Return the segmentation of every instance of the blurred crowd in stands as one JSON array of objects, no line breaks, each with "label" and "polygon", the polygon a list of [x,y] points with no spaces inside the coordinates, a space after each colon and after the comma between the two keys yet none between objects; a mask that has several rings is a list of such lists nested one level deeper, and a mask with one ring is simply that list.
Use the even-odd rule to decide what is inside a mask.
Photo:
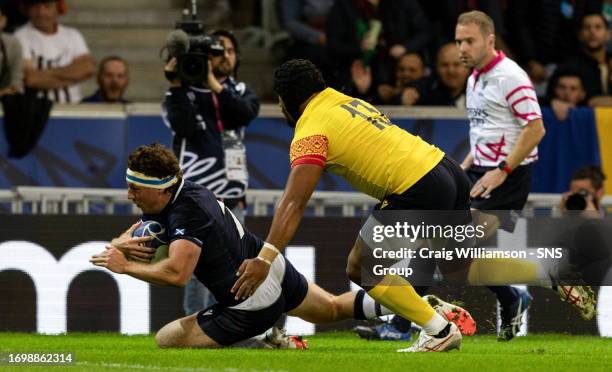
[{"label": "blurred crowd in stands", "polygon": [[[581,106],[612,106],[612,44],[610,40],[610,25],[612,21],[612,0],[606,0],[268,0],[246,1],[238,0],[204,0],[200,5],[208,23],[225,27],[244,28],[263,22],[262,3],[272,6],[279,27],[290,36],[281,43],[279,63],[291,58],[308,58],[322,70],[329,85],[342,91],[377,104],[412,106],[435,105],[464,107],[464,90],[469,71],[460,63],[454,43],[454,30],[457,17],[461,12],[478,9],[490,15],[496,24],[497,48],[521,64],[528,73],[544,106],[550,105],[560,119],[566,118],[569,108]],[[4,54],[15,54],[17,39],[21,46],[24,61],[0,60],[4,67],[0,89],[20,90],[24,87],[44,90],[51,101],[64,103],[91,102],[127,102],[124,94],[128,84],[128,62],[118,56],[106,57],[99,66],[97,78],[100,89],[84,99],[78,88],[79,83],[95,76],[96,67],[85,40],[76,29],[62,25],[57,19],[67,11],[67,2],[63,0],[0,0],[4,30]],[[14,33],[15,39],[6,33]]]},{"label": "blurred crowd in stands", "polygon": [[543,104],[552,106],[558,116],[565,117],[569,108],[579,106],[612,106],[612,65],[609,28],[612,17],[612,2],[597,0],[442,0],[436,1],[412,0],[284,0],[278,3],[281,23],[293,39],[286,57],[311,59],[324,71],[328,82],[337,88],[375,103],[410,106],[418,105],[454,105],[463,108],[465,83],[470,72],[459,63],[458,54],[454,46],[454,29],[457,16],[464,11],[479,9],[491,16],[495,22],[497,48],[521,64],[528,73]]},{"label": "blurred crowd in stands", "polygon": [[77,103],[81,102],[96,103],[128,103],[123,96],[129,82],[127,61],[117,56],[108,56],[100,62],[97,78],[99,89],[87,97],[83,97],[79,84],[95,76],[96,64],[84,38],[77,29],[59,23],[59,17],[68,11],[67,0],[1,0],[0,5],[0,27],[3,31],[0,46],[2,54],[2,64],[0,84],[0,94],[25,93],[29,90],[43,93],[45,99],[55,103]]},{"label": "blurred crowd in stands", "polygon": [[[209,30],[234,29],[243,46],[266,49],[278,65],[291,58],[307,58],[321,69],[328,84],[333,88],[376,104],[403,106],[445,106],[465,108],[465,92],[467,80],[471,73],[460,61],[459,52],[454,39],[456,21],[460,13],[480,9],[493,19],[496,29],[496,48],[520,64],[530,77],[542,106],[550,106],[559,120],[566,120],[571,109],[578,107],[612,106],[612,0],[255,0],[199,0],[200,15]],[[0,0],[0,97],[4,111],[4,129],[9,145],[9,157],[23,157],[35,146],[55,103],[131,103],[125,95],[130,81],[130,62],[122,55],[100,56],[97,66],[86,40],[78,29],[61,24],[61,16],[77,7],[68,0]],[[81,93],[80,84],[95,77],[97,81],[97,90]],[[179,19],[180,0],[173,0]],[[275,99],[264,92],[257,92],[259,97]],[[242,64],[249,64],[248,56],[242,55]]]}]

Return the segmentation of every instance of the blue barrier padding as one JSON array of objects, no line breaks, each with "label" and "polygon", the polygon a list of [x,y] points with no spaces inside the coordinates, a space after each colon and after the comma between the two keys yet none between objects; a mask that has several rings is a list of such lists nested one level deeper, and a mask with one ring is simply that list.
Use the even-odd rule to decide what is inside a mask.
[{"label": "blue barrier padding", "polygon": [[[18,160],[6,158],[7,146],[4,136],[0,134],[0,188],[9,188],[18,185],[125,188],[124,174],[127,155],[140,145],[158,142],[170,146],[172,135],[159,116],[141,115],[129,115],[127,119],[73,118],[54,117],[48,124],[38,146],[26,158]],[[558,122],[549,109],[543,109],[547,134],[540,147],[540,160],[534,167],[533,192],[560,192],[565,190],[572,173],[579,167],[586,164],[599,164],[599,152],[594,115],[591,109],[573,110],[567,122]],[[283,189],[289,172],[289,147],[293,132],[280,118],[258,118],[247,128],[246,135],[247,157],[250,175],[250,188]],[[467,120],[451,119],[401,119],[392,121],[399,126],[439,147],[456,160],[461,161],[467,152],[469,145]],[[317,189],[322,190],[351,191],[351,187],[339,177],[326,174]]]}]

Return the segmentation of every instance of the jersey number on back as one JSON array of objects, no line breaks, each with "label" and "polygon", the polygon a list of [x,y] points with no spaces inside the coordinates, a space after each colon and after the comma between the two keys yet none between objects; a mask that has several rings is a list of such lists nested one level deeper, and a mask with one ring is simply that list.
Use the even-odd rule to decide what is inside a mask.
[{"label": "jersey number on back", "polygon": [[363,118],[380,130],[384,129],[391,124],[388,118],[374,107],[362,101],[356,99],[347,104],[342,104],[341,107],[350,113],[353,118],[359,116]]}]

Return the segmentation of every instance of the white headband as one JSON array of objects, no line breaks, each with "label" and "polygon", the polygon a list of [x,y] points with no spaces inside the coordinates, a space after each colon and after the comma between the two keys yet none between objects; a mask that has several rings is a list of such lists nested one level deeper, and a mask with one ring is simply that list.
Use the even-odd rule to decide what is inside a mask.
[{"label": "white headband", "polygon": [[137,185],[149,188],[158,189],[165,189],[175,184],[178,180],[177,176],[173,175],[165,178],[160,178],[148,176],[142,173],[134,171],[128,168],[126,172],[126,181]]}]

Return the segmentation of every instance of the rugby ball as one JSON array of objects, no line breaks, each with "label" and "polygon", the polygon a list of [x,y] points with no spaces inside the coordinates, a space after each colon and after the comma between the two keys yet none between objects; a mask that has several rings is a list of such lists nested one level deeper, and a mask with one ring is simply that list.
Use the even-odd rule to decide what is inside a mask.
[{"label": "rugby ball", "polygon": [[153,263],[157,262],[168,257],[168,251],[169,247],[168,242],[168,237],[165,226],[158,222],[150,220],[151,221],[142,221],[141,225],[132,233],[132,237],[141,237],[152,236],[153,239],[144,243],[148,247],[156,249],[154,256],[150,262]]}]

